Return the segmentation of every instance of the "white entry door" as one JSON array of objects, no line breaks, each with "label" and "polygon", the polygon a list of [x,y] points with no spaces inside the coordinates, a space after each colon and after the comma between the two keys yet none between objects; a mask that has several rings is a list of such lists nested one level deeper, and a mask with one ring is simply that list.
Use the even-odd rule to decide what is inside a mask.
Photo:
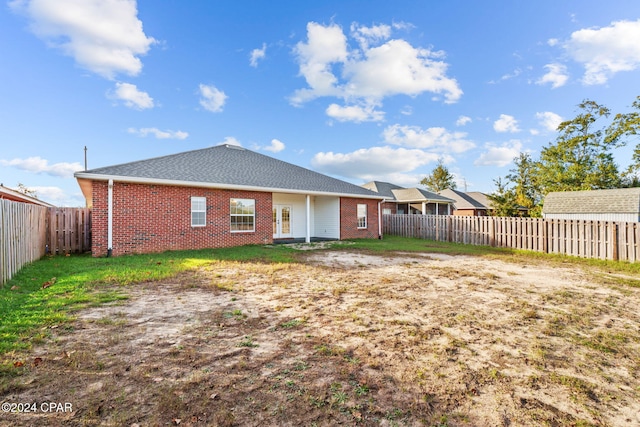
[{"label": "white entry door", "polygon": [[291,211],[292,209],[290,205],[273,205],[273,235],[274,239],[283,238],[288,238],[292,237],[291,230]]}]

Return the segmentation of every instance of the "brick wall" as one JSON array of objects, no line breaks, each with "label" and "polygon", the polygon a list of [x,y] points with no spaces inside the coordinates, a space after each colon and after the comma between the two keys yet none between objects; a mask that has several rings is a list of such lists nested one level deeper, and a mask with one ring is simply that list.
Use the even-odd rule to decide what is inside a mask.
[{"label": "brick wall", "polygon": [[[379,234],[378,217],[378,201],[369,199],[355,199],[342,197],[340,200],[340,215],[341,219],[340,230],[340,239],[369,238],[378,238]],[[357,224],[357,204],[367,204],[367,229],[358,229]]]},{"label": "brick wall", "polygon": [[[243,191],[125,183],[115,182],[113,190],[113,256],[134,253],[160,252],[167,250],[179,250],[237,246],[249,244],[272,243],[272,193]],[[93,181],[92,236],[92,251],[94,256],[105,256],[107,252],[108,228],[108,183],[104,181]],[[255,232],[230,232],[230,198],[255,199]],[[191,227],[191,197],[206,197],[206,227]]]},{"label": "brick wall", "polygon": [[384,212],[384,209],[389,209],[392,211],[389,213],[393,214],[397,214],[397,205],[396,203],[384,202],[386,203],[382,203],[381,210],[382,208],[381,212]]}]

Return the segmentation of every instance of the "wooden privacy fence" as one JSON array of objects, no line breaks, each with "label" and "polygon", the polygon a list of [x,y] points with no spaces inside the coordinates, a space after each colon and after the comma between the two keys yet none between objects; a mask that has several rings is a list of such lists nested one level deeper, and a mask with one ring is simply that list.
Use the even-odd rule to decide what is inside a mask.
[{"label": "wooden privacy fence", "polygon": [[0,199],[0,285],[4,284],[23,266],[40,258],[47,253],[54,254],[83,253],[91,250],[91,213],[89,208],[52,208]]},{"label": "wooden privacy fence", "polygon": [[46,246],[46,224],[47,208],[42,206],[16,202],[0,199],[0,285],[7,281],[24,265],[40,258],[45,254]]},{"label": "wooden privacy fence", "polygon": [[383,233],[386,234],[476,245],[503,247],[569,255],[581,257],[636,262],[640,261],[640,222],[625,222],[523,218],[495,217],[414,215],[383,215]]}]

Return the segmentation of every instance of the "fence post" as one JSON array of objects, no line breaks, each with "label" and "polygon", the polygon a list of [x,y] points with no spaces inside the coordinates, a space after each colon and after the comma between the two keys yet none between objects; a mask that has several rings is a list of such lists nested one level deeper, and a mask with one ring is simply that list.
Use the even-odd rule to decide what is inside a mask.
[{"label": "fence post", "polygon": [[619,236],[618,223],[614,221],[612,230],[613,234],[613,238],[612,247],[613,256],[612,256],[614,261],[618,261],[619,259]]}]

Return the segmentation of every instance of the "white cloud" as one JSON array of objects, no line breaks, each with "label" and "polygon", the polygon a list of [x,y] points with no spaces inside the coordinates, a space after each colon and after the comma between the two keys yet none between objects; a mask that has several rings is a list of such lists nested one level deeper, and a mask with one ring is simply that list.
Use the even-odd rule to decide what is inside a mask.
[{"label": "white cloud", "polygon": [[569,77],[567,71],[567,67],[564,65],[555,63],[545,65],[544,68],[548,70],[536,83],[542,85],[549,83],[553,89],[560,87],[565,85]]},{"label": "white cloud", "polygon": [[133,84],[119,82],[116,83],[115,92],[109,95],[111,98],[123,101],[126,106],[132,108],[140,110],[152,108],[154,107],[154,103],[153,98],[148,95],[148,93],[138,90],[137,86]]},{"label": "white cloud", "polygon": [[472,120],[469,116],[460,115],[456,121],[456,126],[464,126],[467,124],[472,122]]},{"label": "white cloud", "polygon": [[550,38],[552,39],[548,39],[547,44],[552,47],[553,47],[559,44],[559,40],[556,38]]},{"label": "white cloud", "polygon": [[257,48],[252,50],[250,54],[250,65],[253,67],[257,67],[259,60],[265,59],[266,55],[266,47],[267,49],[266,43],[263,43],[262,48],[258,49]]},{"label": "white cloud", "polygon": [[142,23],[137,16],[136,0],[16,0],[9,3],[12,9],[27,16],[31,21],[30,30],[50,46],[60,49],[65,55],[72,56],[78,65],[111,80],[119,73],[123,73],[134,76],[140,73],[142,66],[139,56],[146,54],[155,40],[144,33]]},{"label": "white cloud", "polygon": [[238,146],[242,146],[242,144],[234,137],[228,136],[220,143],[217,145],[222,145],[224,144]]},{"label": "white cloud", "polygon": [[536,112],[536,117],[539,121],[542,126],[548,131],[552,131],[552,132],[557,130],[558,126],[563,120],[563,118],[557,114],[552,112]]},{"label": "white cloud", "polygon": [[326,114],[330,117],[342,122],[350,121],[354,123],[384,121],[384,112],[376,110],[374,106],[361,106],[353,105],[344,107],[334,103],[329,105],[329,106],[326,110]]},{"label": "white cloud", "polygon": [[311,164],[315,169],[324,173],[366,180],[379,179],[383,176],[395,173],[408,172],[426,164],[437,161],[441,156],[435,153],[430,153],[417,149],[394,148],[386,146],[361,149],[348,153],[320,152],[313,157]]},{"label": "white cloud", "polygon": [[83,170],[83,166],[79,163],[72,163],[64,162],[52,164],[50,166],[49,161],[38,156],[24,159],[17,158],[10,160],[0,160],[0,164],[13,167],[33,173],[40,173],[65,178],[72,178],[74,173],[78,171]]},{"label": "white cloud", "polygon": [[279,152],[285,149],[285,144],[277,139],[272,139],[271,144],[268,146],[262,148],[266,151],[269,151],[275,153]]},{"label": "white cloud", "polygon": [[495,121],[493,127],[496,132],[505,133],[505,132],[516,133],[520,131],[518,125],[518,121],[512,116],[504,114],[501,114],[499,119]]},{"label": "white cloud", "polygon": [[86,202],[81,192],[70,194],[58,187],[50,186],[33,186],[28,189],[35,191],[38,199],[48,202],[56,206],[81,207],[85,206]]},{"label": "white cloud", "polygon": [[424,129],[417,126],[404,126],[397,124],[387,127],[383,132],[384,141],[390,144],[409,147],[412,148],[429,149],[440,152],[445,152],[462,153],[476,146],[474,143],[466,138],[467,134],[463,132],[450,132],[441,127],[436,127]]},{"label": "white cloud", "polygon": [[224,92],[211,85],[199,84],[199,92],[201,97],[200,101],[200,105],[209,111],[214,112],[222,112],[223,108],[228,97]]},{"label": "white cloud", "polygon": [[159,139],[177,139],[182,140],[186,139],[190,135],[186,132],[180,131],[175,131],[167,130],[163,131],[156,128],[138,128],[140,129],[133,128],[129,128],[127,131],[132,134],[137,135],[141,137],[147,137],[148,135],[152,135]]},{"label": "white cloud", "polygon": [[582,81],[585,85],[604,84],[616,73],[623,71],[631,71],[640,67],[640,23],[640,19],[635,21],[621,21],[613,22],[609,27],[583,29],[572,33],[571,38],[562,45],[572,59],[584,65],[585,71]]},{"label": "white cloud", "polygon": [[350,28],[352,37],[357,40],[363,50],[367,49],[370,43],[379,43],[390,38],[391,34],[391,27],[385,24],[370,27],[362,26],[356,23],[352,23]]},{"label": "white cloud", "polygon": [[293,50],[299,65],[300,75],[304,77],[308,87],[296,90],[289,101],[296,106],[320,97],[335,97],[343,100],[349,105],[379,106],[385,97],[400,95],[416,96],[428,91],[443,96],[446,103],[455,103],[463,94],[456,80],[446,76],[448,65],[441,60],[444,56],[444,52],[421,48],[416,48],[403,39],[390,39],[392,27],[385,25],[365,27],[355,23],[351,25],[351,35],[358,43],[358,48],[349,48],[347,37],[339,26],[332,24],[325,26],[311,21],[307,26],[307,40],[299,42]]},{"label": "white cloud", "polygon": [[511,140],[500,145],[496,145],[492,143],[488,143],[484,146],[486,150],[473,164],[477,166],[494,166],[503,167],[511,163],[521,152],[522,144],[519,140]]}]

